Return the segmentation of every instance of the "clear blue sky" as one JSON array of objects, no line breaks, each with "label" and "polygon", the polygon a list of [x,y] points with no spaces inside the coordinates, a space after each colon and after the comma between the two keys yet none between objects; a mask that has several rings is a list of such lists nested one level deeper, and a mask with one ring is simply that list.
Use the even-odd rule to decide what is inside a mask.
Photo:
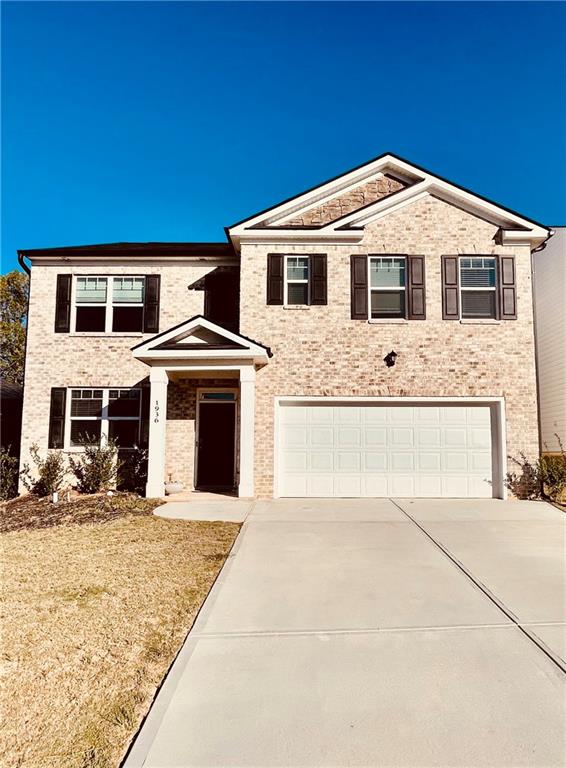
[{"label": "clear blue sky", "polygon": [[389,150],[549,225],[566,224],[566,4],[554,2],[452,3],[269,3],[3,2],[3,197],[2,270],[15,265],[15,249],[129,240],[224,240],[222,227]]}]

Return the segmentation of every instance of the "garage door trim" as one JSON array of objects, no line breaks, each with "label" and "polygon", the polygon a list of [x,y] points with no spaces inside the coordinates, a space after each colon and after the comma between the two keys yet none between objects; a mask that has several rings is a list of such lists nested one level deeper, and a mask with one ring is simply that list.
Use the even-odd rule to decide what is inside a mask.
[{"label": "garage door trim", "polygon": [[504,482],[507,470],[505,400],[502,396],[486,397],[482,396],[468,397],[408,397],[334,396],[329,397],[321,396],[282,396],[274,398],[274,497],[279,498],[280,434],[281,436],[280,418],[282,407],[287,404],[298,405],[365,405],[374,404],[393,405],[397,404],[406,406],[424,404],[436,404],[444,406],[456,405],[481,406],[490,406],[495,415],[492,426],[492,470],[494,498],[507,499],[507,492]]}]

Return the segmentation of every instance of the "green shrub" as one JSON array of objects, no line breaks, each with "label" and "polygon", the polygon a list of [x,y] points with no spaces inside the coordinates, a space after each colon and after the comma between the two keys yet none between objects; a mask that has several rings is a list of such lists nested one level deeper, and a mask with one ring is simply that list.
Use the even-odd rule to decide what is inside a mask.
[{"label": "green shrub", "polygon": [[0,448],[0,500],[5,501],[17,495],[18,467],[18,459],[10,453],[10,446],[7,448]]},{"label": "green shrub", "polygon": [[40,456],[37,444],[33,444],[30,448],[30,454],[36,469],[33,474],[27,462],[24,466],[21,473],[22,480],[27,489],[38,496],[45,496],[53,494],[61,488],[66,475],[67,469],[65,465],[65,457],[63,453],[59,451],[48,453],[44,460]]},{"label": "green shrub", "polygon": [[148,450],[136,447],[131,450],[120,451],[119,455],[118,482],[117,486],[119,490],[130,491],[142,496],[145,492],[145,487],[147,480]]},{"label": "green shrub", "polygon": [[542,456],[533,462],[528,459],[523,452],[519,454],[519,458],[507,457],[521,469],[520,473],[512,472],[507,474],[505,482],[506,486],[518,498],[528,499],[547,498],[556,501],[560,499],[566,490],[566,453],[560,438],[556,435],[560,448],[560,453],[551,455],[547,454]]},{"label": "green shrub", "polygon": [[85,445],[84,452],[76,457],[70,456],[69,461],[71,469],[78,481],[77,487],[80,492],[90,494],[113,488],[115,489],[118,470],[118,448],[114,441],[110,440],[103,445],[93,444]]}]

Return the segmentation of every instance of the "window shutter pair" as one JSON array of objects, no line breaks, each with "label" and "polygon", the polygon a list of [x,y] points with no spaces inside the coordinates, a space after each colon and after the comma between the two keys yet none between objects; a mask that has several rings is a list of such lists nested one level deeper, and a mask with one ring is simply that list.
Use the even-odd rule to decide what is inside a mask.
[{"label": "window shutter pair", "polygon": [[[517,319],[516,294],[515,257],[511,256],[498,256],[498,318],[504,320]],[[459,256],[442,256],[442,318],[449,320],[460,320],[459,284]]]},{"label": "window shutter pair", "polygon": [[[309,259],[309,305],[327,305],[327,254],[310,254]],[[284,305],[285,256],[281,254],[268,254],[267,275],[267,305]]]},{"label": "window shutter pair", "polygon": [[[143,333],[159,333],[160,294],[160,275],[146,275],[145,280],[143,324]],[[59,274],[57,277],[55,323],[54,329],[56,333],[69,333],[70,329],[71,305],[71,286],[72,276],[68,274]]]},{"label": "window shutter pair", "polygon": [[[407,276],[406,285],[407,307],[407,318],[411,320],[426,320],[425,267],[424,256],[407,256]],[[368,311],[368,255],[351,255],[351,318],[358,320],[367,320],[369,316]]]}]

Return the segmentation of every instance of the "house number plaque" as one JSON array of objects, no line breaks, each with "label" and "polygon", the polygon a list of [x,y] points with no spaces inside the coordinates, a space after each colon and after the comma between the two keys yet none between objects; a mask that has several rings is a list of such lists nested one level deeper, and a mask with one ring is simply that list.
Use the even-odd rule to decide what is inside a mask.
[{"label": "house number plaque", "polygon": [[159,423],[159,413],[160,409],[159,405],[159,401],[155,400],[154,413],[154,423]]}]

